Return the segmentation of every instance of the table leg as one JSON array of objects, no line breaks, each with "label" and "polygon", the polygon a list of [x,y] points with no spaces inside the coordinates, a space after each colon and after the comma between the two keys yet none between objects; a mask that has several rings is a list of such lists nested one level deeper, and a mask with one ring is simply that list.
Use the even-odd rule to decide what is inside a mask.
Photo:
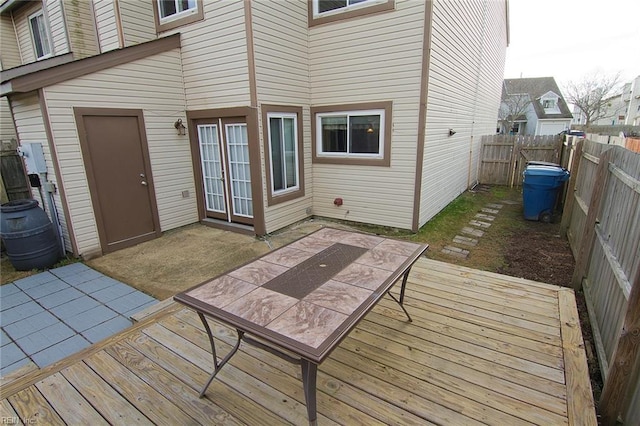
[{"label": "table leg", "polygon": [[316,387],[317,371],[317,364],[301,358],[302,375],[303,385],[309,421],[310,426],[314,426],[317,425]]},{"label": "table leg", "polygon": [[243,331],[236,329],[238,336],[236,344],[230,352],[218,363],[213,335],[209,325],[204,314],[198,313],[199,317],[203,324],[208,336],[212,350],[213,361],[214,365],[214,370],[199,394],[200,399],[203,397],[207,389],[219,371],[230,359],[238,350],[244,333]]},{"label": "table leg", "polygon": [[403,277],[400,293],[400,297],[397,300],[389,290],[387,293],[394,301],[399,304],[401,308],[404,312],[407,317],[409,322],[412,322],[412,318],[410,316],[408,312],[403,305],[404,298],[406,286],[409,274],[411,268],[409,268]]}]

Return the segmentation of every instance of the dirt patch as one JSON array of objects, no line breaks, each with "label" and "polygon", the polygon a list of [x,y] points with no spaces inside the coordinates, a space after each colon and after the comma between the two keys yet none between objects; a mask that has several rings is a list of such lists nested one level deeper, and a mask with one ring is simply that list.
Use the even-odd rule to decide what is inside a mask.
[{"label": "dirt patch", "polygon": [[[497,269],[499,273],[571,288],[571,283],[575,262],[567,239],[560,235],[560,227],[558,223],[548,224],[537,222],[528,222],[525,228],[515,230],[505,246],[504,259],[504,266]],[[603,382],[597,358],[595,345],[584,294],[579,291],[575,293],[589,369],[594,400],[598,401],[602,390]]]},{"label": "dirt patch", "polygon": [[525,228],[515,230],[505,248],[504,257],[505,266],[498,268],[497,272],[508,275],[561,286],[570,287],[574,266],[574,261],[569,244],[566,238],[560,237],[560,224],[548,224],[537,222],[529,222]]}]

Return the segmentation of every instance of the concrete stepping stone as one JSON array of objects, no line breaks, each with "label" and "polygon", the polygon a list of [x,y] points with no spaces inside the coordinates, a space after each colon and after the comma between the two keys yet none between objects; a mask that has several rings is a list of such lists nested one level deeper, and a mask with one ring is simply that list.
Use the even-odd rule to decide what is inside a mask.
[{"label": "concrete stepping stone", "polygon": [[472,225],[472,226],[476,226],[482,228],[489,228],[491,225],[491,223],[484,222],[476,220],[472,220],[468,223]]},{"label": "concrete stepping stone", "polygon": [[452,246],[446,246],[440,251],[443,253],[448,254],[455,257],[462,258],[467,258],[469,254],[469,251],[467,250]]},{"label": "concrete stepping stone", "polygon": [[491,203],[486,205],[487,208],[495,209],[499,209],[503,208],[503,204],[499,204]]},{"label": "concrete stepping stone", "polygon": [[484,235],[484,231],[477,229],[469,227],[464,227],[461,229],[461,233],[462,233],[476,237],[481,237]]},{"label": "concrete stepping stone", "polygon": [[479,213],[474,216],[477,218],[483,220],[493,221],[495,218],[495,216],[488,215],[480,213]]},{"label": "concrete stepping stone", "polygon": [[512,205],[520,204],[520,201],[510,200],[504,200],[500,202],[503,204]]},{"label": "concrete stepping stone", "polygon": [[454,243],[468,246],[472,247],[477,245],[478,241],[478,240],[473,238],[456,235],[453,239]]},{"label": "concrete stepping stone", "polygon": [[490,214],[494,214],[494,215],[499,213],[499,211],[498,209],[494,209],[488,208],[485,207],[480,210],[484,213]]}]

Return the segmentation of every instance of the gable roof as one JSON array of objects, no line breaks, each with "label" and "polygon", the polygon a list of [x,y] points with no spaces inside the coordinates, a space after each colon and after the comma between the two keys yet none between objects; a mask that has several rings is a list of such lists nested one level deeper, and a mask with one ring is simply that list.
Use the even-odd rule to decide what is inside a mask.
[{"label": "gable roof", "polygon": [[[503,99],[510,95],[527,93],[533,101],[532,102],[533,107],[536,114],[539,119],[544,119],[563,118],[572,119],[573,116],[558,87],[553,77],[540,77],[538,78],[505,79],[503,86]],[[553,92],[559,96],[558,105],[560,113],[551,114],[547,114],[539,101],[540,98],[549,92]]]}]

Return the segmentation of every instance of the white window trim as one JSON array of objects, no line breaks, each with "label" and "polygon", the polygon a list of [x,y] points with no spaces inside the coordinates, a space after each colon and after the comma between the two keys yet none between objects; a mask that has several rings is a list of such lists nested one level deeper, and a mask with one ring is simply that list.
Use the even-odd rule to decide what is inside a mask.
[{"label": "white window trim", "polygon": [[[176,20],[178,20],[191,15],[198,13],[199,2],[196,0],[195,3],[195,7],[190,9],[185,10],[171,15],[166,17],[162,17],[162,9],[160,0],[156,0],[157,5],[158,9],[158,17],[160,24],[162,24]],[[176,1],[181,1],[179,0],[173,0]]]},{"label": "white window trim", "polygon": [[[299,149],[298,148],[298,115],[295,113],[285,113],[269,112],[267,115],[267,123],[266,127],[268,131],[269,157],[270,176],[271,178],[270,186],[273,196],[277,196],[282,195],[300,190]],[[296,173],[296,185],[292,187],[279,190],[275,190],[274,185],[274,176],[272,152],[271,130],[270,125],[270,118],[294,118],[294,137],[295,157],[294,161]]]},{"label": "white window trim", "polygon": [[[354,110],[320,113],[316,113],[316,152],[317,157],[336,158],[356,158],[363,159],[365,158],[380,159],[384,158],[385,146],[385,109],[375,109],[373,110]],[[347,152],[342,153],[334,152],[324,152],[322,148],[322,123],[321,119],[324,117],[329,117],[333,116],[338,117],[346,116],[349,124],[349,117],[354,116],[366,116],[369,115],[380,115],[379,142],[379,149],[377,154],[357,153],[349,153],[348,149],[350,146],[349,140],[351,132],[347,131]]]},{"label": "white window trim", "polygon": [[[32,44],[33,46],[34,56],[36,60],[40,60],[48,58],[53,56],[53,49],[51,37],[51,33],[49,27],[48,20],[47,20],[43,9],[40,10],[30,15],[27,20],[31,37]],[[48,37],[47,42],[49,53],[42,56],[38,56],[35,37],[31,20],[40,16],[42,16],[46,33]],[[40,40],[40,41],[42,45],[42,40]],[[40,37],[40,34],[37,36]]]},{"label": "white window trim", "polygon": [[313,17],[322,17],[342,13],[356,9],[367,7],[375,4],[385,2],[380,0],[365,0],[361,2],[336,9],[320,13],[319,10],[319,0],[313,0]]}]

